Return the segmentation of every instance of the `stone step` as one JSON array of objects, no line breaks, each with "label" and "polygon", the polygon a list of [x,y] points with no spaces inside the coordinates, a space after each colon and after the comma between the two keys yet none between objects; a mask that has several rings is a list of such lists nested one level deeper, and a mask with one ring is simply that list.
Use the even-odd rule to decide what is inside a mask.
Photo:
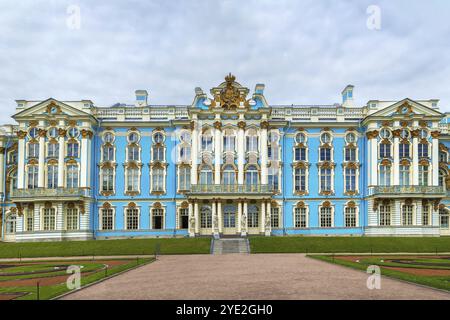
[{"label": "stone step", "polygon": [[212,254],[217,254],[240,253],[249,253],[249,249],[248,240],[246,239],[241,238],[235,239],[227,238],[225,239],[213,239]]}]

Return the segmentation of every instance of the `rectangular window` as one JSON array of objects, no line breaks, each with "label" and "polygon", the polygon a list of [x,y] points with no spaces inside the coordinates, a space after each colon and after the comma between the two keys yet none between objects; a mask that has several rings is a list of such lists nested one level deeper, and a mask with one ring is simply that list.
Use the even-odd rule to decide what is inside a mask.
[{"label": "rectangular window", "polygon": [[331,149],[326,147],[322,147],[321,149],[320,147],[320,161],[331,161]]},{"label": "rectangular window", "polygon": [[164,190],[164,169],[160,168],[153,168],[152,171],[152,192],[163,192]]},{"label": "rectangular window", "polygon": [[189,227],[189,209],[185,208],[181,208],[180,211],[180,215],[179,228],[182,229],[188,229]]},{"label": "rectangular window", "polygon": [[391,224],[391,213],[390,206],[388,205],[380,205],[379,208],[380,222],[380,226],[390,226]]},{"label": "rectangular window", "polygon": [[33,189],[38,187],[38,166],[29,166],[28,169],[28,189]]},{"label": "rectangular window", "polygon": [[413,206],[411,205],[403,205],[402,208],[402,225],[407,226],[413,225]]},{"label": "rectangular window", "polygon": [[79,220],[78,209],[72,208],[68,208],[66,212],[66,226],[67,230],[78,230],[79,228]]},{"label": "rectangular window", "polygon": [[249,151],[257,152],[258,150],[258,137],[256,136],[247,136],[246,139],[246,150]]},{"label": "rectangular window", "polygon": [[52,166],[48,166],[48,173],[47,178],[48,176],[47,183],[47,187],[50,189],[56,189],[58,186],[58,167],[54,165],[50,165]]},{"label": "rectangular window", "polygon": [[429,166],[419,165],[419,185],[422,186],[428,186]]},{"label": "rectangular window", "polygon": [[34,214],[33,210],[27,209],[26,218],[26,231],[33,231],[34,229]]},{"label": "rectangular window", "polygon": [[101,230],[113,230],[113,224],[114,226],[113,219],[113,209],[107,208],[109,209],[101,209],[101,216],[102,214],[101,221],[102,225],[101,226]]},{"label": "rectangular window", "polygon": [[426,143],[419,143],[418,146],[418,152],[419,158],[427,158],[428,156],[428,144]]},{"label": "rectangular window", "polygon": [[137,146],[128,146],[128,161],[139,161],[139,147]]},{"label": "rectangular window", "polygon": [[37,143],[29,143],[28,146],[28,158],[38,158],[39,154],[39,144]]},{"label": "rectangular window", "polygon": [[102,191],[104,191],[113,192],[114,188],[114,169],[110,168],[106,168],[108,169],[102,169]]},{"label": "rectangular window", "polygon": [[55,226],[56,220],[56,213],[54,208],[45,208],[43,211],[43,230],[46,231],[51,231],[56,229],[56,224]]},{"label": "rectangular window", "polygon": [[439,215],[440,227],[443,228],[449,228],[449,211],[445,209],[439,209]]},{"label": "rectangular window", "polygon": [[68,146],[67,156],[69,157],[73,157],[77,158],[79,153],[79,144],[77,143],[69,143]]},{"label": "rectangular window", "polygon": [[356,169],[352,168],[345,168],[345,188],[346,192],[356,192]]},{"label": "rectangular window", "polygon": [[430,225],[430,207],[429,205],[425,205],[423,206],[422,207],[422,225],[426,226]]},{"label": "rectangular window", "polygon": [[296,147],[294,153],[294,161],[306,161],[306,148],[304,147]]},{"label": "rectangular window", "polygon": [[152,229],[163,229],[163,221],[164,213],[163,209],[159,208],[154,208],[156,209],[152,209]]},{"label": "rectangular window", "polygon": [[278,169],[269,168],[268,177],[268,184],[270,187],[272,191],[279,191],[279,180]]},{"label": "rectangular window", "polygon": [[381,158],[390,158],[391,156],[391,144],[389,143],[381,143],[379,146],[380,159]]},{"label": "rectangular window", "polygon": [[294,210],[295,216],[295,228],[306,228],[307,226],[307,210],[304,206],[303,208],[295,208],[295,212]]},{"label": "rectangular window", "polygon": [[128,168],[127,171],[127,183],[126,190],[129,192],[139,192],[140,183],[139,182],[140,174],[139,169],[135,168]]},{"label": "rectangular window", "polygon": [[47,156],[51,158],[57,158],[59,154],[59,144],[55,143],[49,143],[48,146],[48,154]]},{"label": "rectangular window", "polygon": [[224,136],[223,139],[224,147],[224,151],[235,151],[235,137],[233,136]]},{"label": "rectangular window", "polygon": [[331,169],[327,168],[321,168],[320,171],[320,191],[323,192],[327,192],[332,190],[331,185],[331,176],[332,174]]},{"label": "rectangular window", "polygon": [[410,147],[409,143],[400,143],[399,146],[399,154],[400,158],[406,158],[410,157]]},{"label": "rectangular window", "polygon": [[135,208],[127,208],[126,211],[126,229],[129,230],[138,230],[139,228],[139,210]]},{"label": "rectangular window", "polygon": [[152,160],[154,161],[158,161],[163,162],[164,160],[164,147],[160,146],[153,146],[152,149],[153,153],[152,156]]},{"label": "rectangular window", "polygon": [[274,228],[279,228],[279,208],[277,208],[271,207],[271,215],[270,213],[271,219],[271,227]]},{"label": "rectangular window", "polygon": [[306,169],[304,168],[296,168],[294,171],[294,188],[295,192],[306,192]]},{"label": "rectangular window", "polygon": [[189,167],[181,167],[179,170],[179,190],[182,191],[187,191],[191,189],[191,168]]},{"label": "rectangular window", "polygon": [[356,227],[356,207],[346,207],[345,210],[345,227]]},{"label": "rectangular window", "polygon": [[400,165],[400,185],[403,186],[409,186],[410,184],[410,166],[408,165]]},{"label": "rectangular window", "polygon": [[103,146],[103,161],[114,161],[114,147],[112,146],[106,145],[108,146]]},{"label": "rectangular window", "polygon": [[391,167],[386,165],[381,165],[380,168],[380,185],[383,186],[390,186],[391,184]]},{"label": "rectangular window", "polygon": [[320,210],[320,227],[326,227],[324,228],[331,227],[332,227],[332,208],[330,207],[321,207]]},{"label": "rectangular window", "polygon": [[351,148],[347,147],[346,149],[345,147],[345,161],[351,162],[355,162],[356,160],[356,150],[355,148]]},{"label": "rectangular window", "polygon": [[78,167],[75,165],[69,165],[67,168],[67,175],[66,179],[67,183],[67,188],[78,188],[79,184],[78,183]]},{"label": "rectangular window", "polygon": [[212,136],[202,136],[201,140],[202,146],[202,150],[205,151],[212,151],[212,146],[213,140]]}]

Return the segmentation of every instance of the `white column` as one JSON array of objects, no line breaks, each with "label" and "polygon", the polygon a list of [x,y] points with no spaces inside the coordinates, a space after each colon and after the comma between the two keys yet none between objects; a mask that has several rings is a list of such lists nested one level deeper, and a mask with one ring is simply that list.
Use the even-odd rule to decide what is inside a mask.
[{"label": "white column", "polygon": [[83,214],[79,208],[80,229],[83,230],[89,230],[90,222],[90,203],[86,201],[82,205],[84,209],[84,213]]},{"label": "white column", "polygon": [[414,136],[412,140],[412,185],[419,185],[419,178],[418,171],[419,167],[418,148],[418,137]]},{"label": "white column", "polygon": [[64,187],[64,174],[65,146],[65,130],[64,130],[60,132],[59,141],[59,145],[58,166],[58,187],[60,187],[60,188]]},{"label": "white column", "polygon": [[200,219],[199,215],[199,211],[198,202],[195,202],[194,204],[194,208],[195,224],[195,233],[197,233],[198,234],[200,230],[200,223],[199,219]]},{"label": "white column", "polygon": [[238,234],[240,234],[242,229],[241,227],[242,219],[242,203],[239,199],[238,203],[238,207],[237,222],[237,230]]},{"label": "white column", "polygon": [[263,233],[265,232],[265,227],[266,209],[266,205],[265,201],[262,201],[261,206],[261,213],[260,226],[260,232]]},{"label": "white column", "polygon": [[432,185],[434,186],[438,186],[439,184],[439,141],[436,133],[432,140]]},{"label": "white column", "polygon": [[378,153],[377,155],[378,147],[378,142],[376,137],[372,136],[369,140],[370,152],[370,156],[369,177],[369,185],[375,186],[378,185]]},{"label": "white column", "polygon": [[56,221],[56,230],[58,230],[59,231],[64,229],[64,216],[65,216],[64,212],[63,203],[61,202],[57,204]]},{"label": "white column", "polygon": [[222,153],[221,124],[218,120],[214,125],[215,127],[214,132],[215,136],[214,138],[215,166],[215,173],[214,177],[215,183],[216,185],[220,184],[221,180],[221,158]]},{"label": "white column", "polygon": [[394,152],[393,159],[393,181],[392,185],[398,185],[400,184],[399,177],[399,167],[400,163],[399,152],[399,138],[396,136],[394,139],[393,154]]},{"label": "white column", "polygon": [[191,128],[192,132],[191,137],[192,140],[191,145],[191,184],[193,185],[197,184],[197,168],[198,148],[198,133],[197,122],[192,120],[191,124]]},{"label": "white column", "polygon": [[245,122],[241,120],[238,124],[239,128],[238,133],[238,184],[243,186],[244,182],[244,169],[245,151],[245,147],[244,134]]},{"label": "white column", "polygon": [[4,188],[5,174],[4,168],[5,170],[5,158],[4,154],[6,149],[5,147],[0,147],[0,193],[4,193],[5,192]]},{"label": "white column", "polygon": [[40,205],[36,204],[34,206],[34,225],[33,230],[35,231],[39,231],[41,229],[40,214]]},{"label": "white column", "polygon": [[40,188],[44,188],[45,186],[45,137],[46,131],[44,130],[40,130],[39,133],[39,154],[38,163],[39,167],[38,176],[38,187]]},{"label": "white column", "polygon": [[[270,199],[267,203],[267,209],[266,213],[270,220],[271,214],[271,203]],[[265,228],[264,226],[265,233],[266,235],[270,235],[270,224],[269,226],[266,230]],[[266,222],[266,221],[267,220],[263,221]]]},{"label": "white column", "polygon": [[248,232],[248,206],[247,201],[244,200],[243,203],[243,209],[242,214],[244,217],[244,214],[246,219],[247,225],[244,226],[244,228],[242,228],[241,233],[245,233]]},{"label": "white column", "polygon": [[87,188],[88,186],[88,165],[89,157],[88,158],[89,149],[88,151],[89,145],[89,132],[86,130],[82,130],[81,149],[81,157],[80,178],[80,188]]},{"label": "white column", "polygon": [[218,227],[219,233],[223,233],[223,220],[222,205],[221,201],[218,201],[217,204],[217,208],[218,222],[219,226]]},{"label": "white column", "polygon": [[212,234],[215,234],[215,231],[217,227],[216,222],[217,222],[216,217],[216,202],[214,199],[212,202]]},{"label": "white column", "polygon": [[[261,123],[261,132],[260,137],[261,149],[260,147],[261,153],[261,184],[265,185],[266,184],[268,183],[268,179],[267,174],[268,176],[267,165],[268,158],[267,141],[267,133],[268,123],[269,122],[265,121]],[[272,150],[272,152],[276,152],[278,151]]]},{"label": "white column", "polygon": [[17,188],[19,189],[23,189],[25,184],[25,155],[26,151],[25,144],[25,140],[26,132],[20,131],[18,133],[18,167],[17,184]]},{"label": "white column", "polygon": [[[188,230],[189,234],[191,237],[195,235],[195,216],[193,210],[193,204],[190,202],[188,206],[189,216],[188,227],[189,225]],[[193,216],[194,218],[194,226],[191,226],[191,220]]]}]

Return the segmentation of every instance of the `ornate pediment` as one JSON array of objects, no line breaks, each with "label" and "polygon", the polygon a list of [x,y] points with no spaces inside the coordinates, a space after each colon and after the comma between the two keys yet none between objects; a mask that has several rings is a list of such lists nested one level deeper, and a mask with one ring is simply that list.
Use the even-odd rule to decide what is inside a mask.
[{"label": "ornate pediment", "polygon": [[236,81],[236,77],[230,73],[225,77],[225,81],[217,87],[211,89],[211,94],[213,95],[214,99],[210,105],[211,108],[220,107],[226,110],[235,110],[239,108],[249,107],[249,102],[246,98],[249,92],[249,89],[242,86]]}]

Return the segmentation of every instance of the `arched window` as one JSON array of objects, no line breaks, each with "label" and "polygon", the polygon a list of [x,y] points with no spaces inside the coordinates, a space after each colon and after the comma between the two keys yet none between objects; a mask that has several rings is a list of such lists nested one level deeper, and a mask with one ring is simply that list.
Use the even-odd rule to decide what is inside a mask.
[{"label": "arched window", "polygon": [[427,165],[419,165],[419,186],[428,186],[429,178],[429,166]]},{"label": "arched window", "polygon": [[380,165],[380,185],[383,186],[390,186],[391,184],[391,166],[389,165]]},{"label": "arched window", "polygon": [[418,145],[418,154],[419,158],[427,158],[429,155],[429,147],[428,143],[424,142],[420,142]]},{"label": "arched window", "polygon": [[390,158],[391,156],[391,143],[389,142],[382,142],[379,146],[379,157],[382,158]]},{"label": "arched window", "polygon": [[253,165],[249,165],[246,171],[245,182],[247,186],[247,187],[256,189],[259,182],[259,176],[257,167]]},{"label": "arched window", "polygon": [[225,185],[235,185],[236,181],[236,175],[234,167],[230,165],[226,165],[228,166],[225,166],[223,172],[222,183]]},{"label": "arched window", "polygon": [[56,165],[50,165],[48,166],[47,177],[47,188],[52,189],[56,189],[58,186],[58,166]]},{"label": "arched window", "polygon": [[251,228],[257,228],[259,224],[259,210],[257,206],[255,205],[249,205],[248,208],[248,227]]},{"label": "arched window", "polygon": [[28,168],[27,180],[28,188],[29,189],[33,189],[38,187],[38,166],[36,165],[30,165]]},{"label": "arched window", "polygon": [[39,154],[39,143],[36,143],[32,142],[28,144],[28,157],[29,159],[34,158],[38,158]]},{"label": "arched window", "polygon": [[157,166],[159,167],[153,167],[152,170],[152,192],[164,192],[164,168]]},{"label": "arched window", "polygon": [[179,191],[187,191],[191,189],[191,167],[189,166],[182,166],[180,167],[179,168],[178,176],[179,178]]},{"label": "arched window", "polygon": [[67,166],[66,180],[67,184],[67,188],[78,188],[79,185],[78,180],[78,166],[72,164]]},{"label": "arched window", "polygon": [[400,167],[400,185],[402,186],[406,186],[410,185],[410,165],[408,164],[401,164]]},{"label": "arched window", "polygon": [[6,234],[14,234],[16,231],[16,215],[15,213],[10,213],[6,219],[6,230],[5,228]]},{"label": "arched window", "polygon": [[409,158],[410,156],[410,144],[407,142],[401,142],[399,145],[399,154],[400,158]]},{"label": "arched window", "polygon": [[189,161],[191,157],[191,147],[188,145],[182,145],[180,148],[180,160],[183,161]]},{"label": "arched window", "polygon": [[212,228],[212,214],[211,207],[208,205],[204,205],[201,207],[200,214],[200,220],[201,228]]},{"label": "arched window", "polygon": [[139,146],[135,144],[134,144],[127,146],[128,156],[128,161],[139,161],[139,152],[140,154]]},{"label": "arched window", "polygon": [[200,184],[203,185],[209,185],[213,184],[213,174],[212,169],[211,167],[207,165],[203,165],[201,168],[200,173]]},{"label": "arched window", "polygon": [[79,144],[76,142],[71,142],[69,143],[68,144],[67,156],[69,157],[72,157],[77,158],[79,154]]},{"label": "arched window", "polygon": [[102,161],[114,161],[114,149],[113,145],[107,144],[102,147]]}]

